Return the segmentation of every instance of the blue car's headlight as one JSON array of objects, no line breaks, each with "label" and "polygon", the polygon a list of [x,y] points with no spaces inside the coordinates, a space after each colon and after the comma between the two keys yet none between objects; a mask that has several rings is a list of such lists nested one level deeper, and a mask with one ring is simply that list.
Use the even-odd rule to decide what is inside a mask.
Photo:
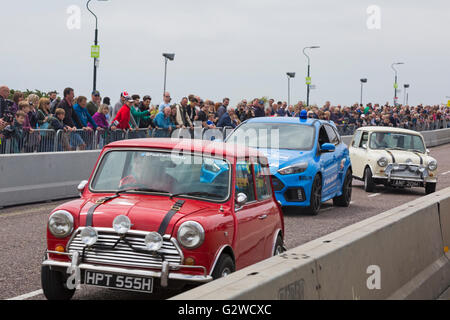
[{"label": "blue car's headlight", "polygon": [[298,163],[278,170],[278,174],[279,173],[282,175],[286,175],[302,173],[306,171],[308,167],[308,163]]}]

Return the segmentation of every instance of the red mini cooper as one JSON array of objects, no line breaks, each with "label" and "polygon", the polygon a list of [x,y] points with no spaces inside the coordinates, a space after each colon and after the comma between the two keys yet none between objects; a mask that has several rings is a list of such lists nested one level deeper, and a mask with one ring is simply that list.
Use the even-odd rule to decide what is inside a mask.
[{"label": "red mini cooper", "polygon": [[59,206],[49,215],[47,233],[48,246],[41,270],[42,290],[48,299],[70,299],[80,284],[151,293],[160,288],[180,289],[187,284],[202,284],[221,277],[284,251],[284,225],[282,211],[274,196],[267,159],[256,151],[236,145],[196,140],[142,139],[112,143],[104,148],[89,180],[80,183],[81,198]]}]

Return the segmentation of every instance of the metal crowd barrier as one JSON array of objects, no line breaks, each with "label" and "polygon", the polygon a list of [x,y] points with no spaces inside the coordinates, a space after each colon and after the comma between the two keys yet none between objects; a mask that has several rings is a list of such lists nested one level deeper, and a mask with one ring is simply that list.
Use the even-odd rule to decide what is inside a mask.
[{"label": "metal crowd barrier", "polygon": [[[155,129],[109,130],[86,131],[82,130],[70,131],[66,132],[62,130],[56,132],[53,130],[35,130],[32,132],[24,132],[23,137],[13,137],[9,139],[3,138],[0,139],[0,154],[22,153],[45,152],[57,152],[81,150],[95,150],[102,149],[105,145],[117,141],[130,139],[151,138],[170,138],[185,139],[216,140],[223,141],[234,129],[230,127],[207,129],[199,127],[170,130],[157,128]],[[448,128],[450,125],[444,118],[433,122],[421,121],[410,123],[408,129],[419,131],[427,131]],[[341,124],[336,126],[340,135],[345,136],[352,136],[359,126],[352,124]]]}]

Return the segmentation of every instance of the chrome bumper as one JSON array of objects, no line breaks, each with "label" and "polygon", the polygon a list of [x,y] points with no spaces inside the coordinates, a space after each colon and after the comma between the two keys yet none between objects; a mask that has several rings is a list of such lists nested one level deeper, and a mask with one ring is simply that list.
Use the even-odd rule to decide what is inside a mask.
[{"label": "chrome bumper", "polygon": [[[41,264],[45,266],[63,268],[67,268],[66,272],[70,275],[68,282],[71,281],[74,288],[79,288],[81,281],[81,270],[87,270],[97,272],[101,272],[132,276],[136,276],[156,278],[161,278],[161,287],[167,287],[169,279],[201,284],[209,282],[213,280],[212,276],[208,275],[205,267],[201,266],[197,266],[179,265],[173,266],[165,260],[160,271],[156,271],[139,269],[131,269],[118,267],[104,266],[85,263],[82,263],[78,253],[64,253],[46,250],[47,259]],[[192,269],[202,269],[204,275],[193,275],[171,272],[171,269],[181,269],[179,268]],[[48,254],[53,254],[69,256],[72,262],[63,262],[49,259]]]},{"label": "chrome bumper", "polygon": [[437,179],[426,178],[424,179],[419,179],[403,177],[389,176],[375,176],[375,175],[371,178],[379,180],[385,180],[389,183],[393,180],[407,181],[424,183],[437,183]]}]

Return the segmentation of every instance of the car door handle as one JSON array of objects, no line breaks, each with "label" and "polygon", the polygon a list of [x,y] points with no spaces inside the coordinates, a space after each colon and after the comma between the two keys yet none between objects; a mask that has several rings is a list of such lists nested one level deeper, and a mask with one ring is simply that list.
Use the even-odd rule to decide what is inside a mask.
[{"label": "car door handle", "polygon": [[269,217],[267,216],[269,215],[264,214],[266,215],[262,215],[258,217],[259,220],[263,220]]}]

